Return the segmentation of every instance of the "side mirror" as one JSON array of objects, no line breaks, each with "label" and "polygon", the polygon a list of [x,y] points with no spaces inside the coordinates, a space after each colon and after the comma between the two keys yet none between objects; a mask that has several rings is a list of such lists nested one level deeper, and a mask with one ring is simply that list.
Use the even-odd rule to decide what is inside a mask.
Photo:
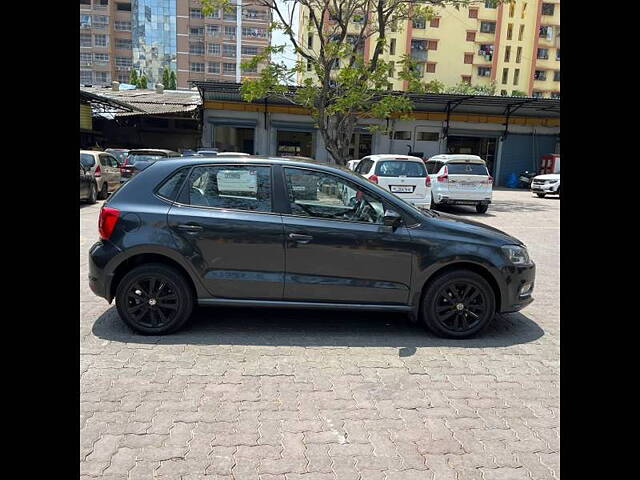
[{"label": "side mirror", "polygon": [[383,218],[383,226],[391,228],[393,232],[399,227],[402,221],[400,214],[393,210],[385,210]]}]

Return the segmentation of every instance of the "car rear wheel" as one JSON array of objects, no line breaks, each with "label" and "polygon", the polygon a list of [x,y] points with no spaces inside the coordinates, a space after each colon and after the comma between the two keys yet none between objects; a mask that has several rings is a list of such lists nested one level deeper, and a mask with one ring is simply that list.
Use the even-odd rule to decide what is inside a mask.
[{"label": "car rear wheel", "polygon": [[544,193],[536,193],[536,195],[540,198],[544,198],[546,194]]},{"label": "car rear wheel", "polygon": [[108,185],[106,181],[104,181],[102,187],[100,191],[100,193],[97,198],[103,200],[107,198],[108,194]]},{"label": "car rear wheel", "polygon": [[487,212],[488,208],[488,204],[477,204],[475,208],[476,208],[477,213],[479,213],[483,214]]},{"label": "car rear wheel", "polygon": [[90,188],[89,195],[87,199],[87,203],[91,204],[95,204],[97,199],[97,187],[95,183],[90,183]]},{"label": "car rear wheel", "polygon": [[466,270],[455,270],[437,277],[428,287],[424,295],[422,303],[422,312],[424,321],[427,327],[438,336],[461,339],[474,336],[488,325],[495,315],[495,295],[491,287],[485,279],[477,273]]},{"label": "car rear wheel", "polygon": [[116,295],[116,304],[119,315],[126,324],[139,333],[161,335],[176,331],[186,323],[192,313],[194,302],[194,295],[187,281],[182,274],[173,268],[162,264],[150,264],[136,267],[125,275],[117,286]]}]

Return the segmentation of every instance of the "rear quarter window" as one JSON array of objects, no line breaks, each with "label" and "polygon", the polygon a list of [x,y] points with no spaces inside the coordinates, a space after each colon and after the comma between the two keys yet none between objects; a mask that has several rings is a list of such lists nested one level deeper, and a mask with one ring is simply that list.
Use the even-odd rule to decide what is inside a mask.
[{"label": "rear quarter window", "polygon": [[163,181],[157,189],[156,191],[157,195],[169,200],[175,200],[179,192],[180,188],[188,174],[190,168],[182,168],[176,172],[171,176]]},{"label": "rear quarter window", "polygon": [[488,176],[488,172],[486,166],[482,164],[470,163],[447,163],[448,174],[475,175],[479,175]]},{"label": "rear quarter window", "polygon": [[426,169],[424,164],[422,163],[407,161],[382,161],[377,164],[375,175],[384,177],[389,176],[393,177],[397,176],[416,177],[426,177]]}]

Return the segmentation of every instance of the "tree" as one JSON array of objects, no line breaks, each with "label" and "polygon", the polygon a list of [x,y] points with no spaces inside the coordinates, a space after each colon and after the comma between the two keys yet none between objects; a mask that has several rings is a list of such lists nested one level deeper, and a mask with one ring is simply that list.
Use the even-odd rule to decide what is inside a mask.
[{"label": "tree", "polygon": [[147,87],[147,79],[145,75],[143,73],[139,79],[138,86],[138,87],[142,89],[146,89]]},{"label": "tree", "polygon": [[132,68],[130,72],[129,81],[130,84],[138,86],[138,77],[137,72],[136,70]]},{"label": "tree", "polygon": [[[270,28],[282,30],[288,38],[298,59],[294,67],[270,61],[271,54],[284,52],[284,45],[268,47],[259,55],[243,63],[243,68],[255,68],[262,65],[258,78],[242,80],[241,93],[245,101],[255,101],[272,95],[308,109],[330,154],[337,163],[344,165],[349,158],[349,146],[358,121],[365,118],[387,119],[391,117],[406,118],[414,105],[408,96],[390,91],[392,85],[389,80],[391,62],[384,60],[387,50],[387,35],[389,31],[402,28],[406,20],[421,18],[428,22],[436,13],[436,7],[452,7],[457,9],[475,2],[470,0],[254,0],[252,4],[269,8],[275,21]],[[409,92],[441,91],[444,86],[441,82],[425,84],[414,60],[405,56],[400,63],[402,67],[397,76],[407,82]],[[307,49],[306,39],[301,43],[291,27],[303,9],[318,48]],[[207,15],[215,9],[230,10],[229,0],[201,0],[203,14]],[[299,72],[310,74],[297,89],[287,87]],[[365,42],[373,42],[373,51],[367,59],[363,54]]]},{"label": "tree", "polygon": [[496,86],[495,82],[492,82],[487,85],[473,86],[470,84],[465,82],[461,82],[453,86],[447,87],[444,91],[444,93],[462,94],[469,95],[495,95],[496,90]]},{"label": "tree", "polygon": [[527,93],[523,91],[515,90],[513,92],[512,90],[511,96],[526,97],[527,95]]},{"label": "tree", "polygon": [[170,79],[170,73],[168,67],[165,66],[163,69],[162,79],[162,83],[165,88],[169,89]]},{"label": "tree", "polygon": [[169,89],[171,90],[175,90],[177,89],[176,76],[175,72],[172,70],[170,74]]}]

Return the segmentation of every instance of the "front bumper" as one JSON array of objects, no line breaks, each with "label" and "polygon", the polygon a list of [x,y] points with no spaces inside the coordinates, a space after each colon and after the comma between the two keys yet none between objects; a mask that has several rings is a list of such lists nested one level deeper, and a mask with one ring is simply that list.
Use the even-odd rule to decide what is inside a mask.
[{"label": "front bumper", "polygon": [[559,186],[559,182],[555,184],[532,184],[531,189],[532,193],[556,193]]},{"label": "front bumper", "polygon": [[531,303],[534,299],[532,296],[535,284],[535,265],[533,262],[529,265],[519,266],[507,266],[502,269],[502,272],[506,281],[506,287],[501,299],[501,304],[499,313],[507,313],[519,311]]},{"label": "front bumper", "polygon": [[480,199],[476,200],[466,199],[461,199],[449,198],[444,195],[438,203],[444,205],[472,205],[470,206],[479,205],[487,205],[491,204],[491,199]]},{"label": "front bumper", "polygon": [[100,240],[90,248],[88,261],[89,271],[88,278],[90,288],[94,294],[105,299],[110,303],[113,297],[112,297],[110,289],[113,278],[113,273],[107,267],[109,263],[121,251],[110,242]]}]

